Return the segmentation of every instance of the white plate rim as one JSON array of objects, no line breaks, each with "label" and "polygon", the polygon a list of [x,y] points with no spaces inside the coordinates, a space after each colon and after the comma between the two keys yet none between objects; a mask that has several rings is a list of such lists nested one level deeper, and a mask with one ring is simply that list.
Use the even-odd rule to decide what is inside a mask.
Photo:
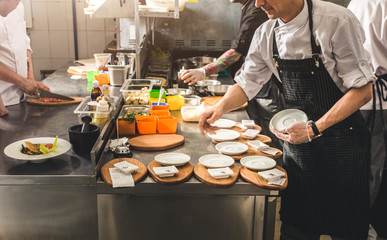
[{"label": "white plate rim", "polygon": [[[212,124],[211,125],[211,126],[218,127],[222,129],[228,129],[233,127],[236,126],[236,122],[232,120],[223,118],[221,118],[217,120]],[[226,125],[221,126],[217,125],[220,123],[219,122],[224,122]],[[216,124],[217,122],[219,123],[217,124]]]},{"label": "white plate rim", "polygon": [[[241,165],[244,166],[249,169],[258,171],[257,170],[261,171],[262,170],[266,170],[274,168],[277,164],[275,160],[271,158],[264,156],[245,156],[247,157],[243,157],[240,161]],[[256,160],[260,160],[258,159],[262,159],[271,160],[272,162],[272,166],[270,165],[267,167],[259,168],[250,166],[247,164],[249,161]]]},{"label": "white plate rim", "polygon": [[[231,155],[238,155],[243,153],[247,151],[248,150],[248,146],[246,144],[238,142],[224,141],[225,142],[221,142],[215,145],[215,149],[222,153],[222,154]],[[221,149],[221,145],[228,145],[226,144],[231,145],[238,145],[242,146],[245,150],[237,152],[233,152],[223,151]]]},{"label": "white plate rim", "polygon": [[22,160],[35,161],[39,161],[55,157],[61,155],[65,153],[71,149],[71,143],[63,139],[59,138],[58,139],[57,144],[58,148],[52,152],[46,154],[36,155],[27,155],[20,152],[22,146],[21,146],[24,142],[28,141],[35,144],[40,143],[45,144],[50,143],[54,143],[55,139],[54,137],[37,137],[35,138],[30,138],[17,141],[12,143],[8,145],[4,148],[4,154],[11,158]]},{"label": "white plate rim", "polygon": [[[182,153],[172,152],[168,152],[170,153],[162,153],[155,156],[156,163],[157,162],[161,164],[161,165],[168,166],[174,165],[175,166],[180,166],[184,165],[190,161],[191,157],[189,155]],[[183,159],[184,157],[183,161],[177,162],[179,163],[166,162],[162,159],[159,158],[168,157],[168,155],[180,155]]]},{"label": "white plate rim", "polygon": [[[199,163],[208,168],[217,168],[228,167],[232,166],[235,162],[235,160],[231,157],[226,155],[220,154],[208,154],[201,156],[199,159]],[[222,165],[213,165],[206,163],[207,159],[205,158],[210,158],[210,157],[227,159],[228,162]]]},{"label": "white plate rim", "polygon": [[[238,131],[226,129],[222,129],[218,130],[215,130],[216,134],[211,134],[208,132],[207,131],[207,136],[211,138],[212,140],[219,141],[231,141],[236,139],[240,137],[240,133]],[[221,138],[217,138],[216,136],[218,132],[227,132],[232,133],[235,135],[231,138],[226,138],[228,139]]]},{"label": "white plate rim", "polygon": [[305,116],[306,121],[305,122],[309,121],[308,120],[308,118],[306,114],[306,113],[301,110],[297,109],[293,109],[294,108],[290,109],[286,109],[279,112],[274,115],[271,119],[269,123],[269,127],[271,132],[274,133],[274,128],[273,121],[275,121],[275,119],[280,117],[281,116],[285,114],[290,114],[287,112],[296,112],[300,113],[300,114]]}]

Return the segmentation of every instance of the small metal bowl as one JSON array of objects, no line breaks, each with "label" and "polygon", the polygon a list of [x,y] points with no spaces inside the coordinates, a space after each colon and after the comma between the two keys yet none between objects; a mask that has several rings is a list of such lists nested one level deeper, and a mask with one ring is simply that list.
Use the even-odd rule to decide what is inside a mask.
[{"label": "small metal bowl", "polygon": [[191,89],[183,88],[169,88],[171,89],[166,89],[166,94],[172,96],[176,95],[180,95],[184,96],[187,95],[191,95],[193,91]]},{"label": "small metal bowl", "polygon": [[226,85],[220,84],[222,85],[213,85],[207,86],[207,88],[208,92],[209,92],[214,96],[221,96],[225,95],[225,93],[234,85]]},{"label": "small metal bowl", "polygon": [[208,92],[208,86],[220,85],[221,83],[220,81],[216,80],[201,80],[203,81],[199,81],[193,86],[195,86],[195,90],[199,92],[201,94],[207,94]]}]

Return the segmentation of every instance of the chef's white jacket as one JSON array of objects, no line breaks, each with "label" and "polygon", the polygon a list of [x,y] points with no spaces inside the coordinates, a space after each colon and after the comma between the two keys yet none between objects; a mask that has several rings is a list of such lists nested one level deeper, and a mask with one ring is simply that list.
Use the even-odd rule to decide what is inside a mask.
[{"label": "chef's white jacket", "polygon": [[[26,23],[24,19],[24,6],[21,1],[15,9],[5,17],[0,16],[0,62],[9,69],[24,77],[27,77],[27,49],[31,49],[30,44],[30,40],[26,33]],[[11,83],[0,80],[0,94],[6,107],[7,106],[17,104],[18,104],[24,95],[19,87]]]},{"label": "chef's white jacket", "polygon": [[[348,7],[356,16],[358,18],[364,29],[366,37],[364,44],[365,49],[370,53],[372,62],[372,66],[374,71],[376,75],[382,75],[387,74],[387,0],[352,0],[348,6]],[[372,109],[372,101],[362,107],[362,110],[368,110]],[[383,109],[387,109],[387,102],[383,100]],[[377,96],[377,108],[375,109],[379,109],[379,99]]]},{"label": "chef's white jacket", "polygon": [[[344,94],[352,87],[361,87],[365,85],[369,82],[375,80],[372,70],[368,63],[368,57],[363,47],[363,43],[365,38],[364,33],[360,24],[356,17],[347,9],[332,3],[318,0],[313,0],[313,10],[314,32],[316,40],[316,44],[321,46],[322,54],[320,55],[325,66],[335,83]],[[250,100],[262,89],[262,85],[268,81],[273,73],[279,78],[278,72],[275,66],[272,50],[274,30],[280,58],[285,59],[298,59],[311,58],[312,54],[310,39],[310,35],[307,4],[304,0],[304,6],[302,11],[293,19],[286,24],[279,19],[279,26],[275,27],[276,20],[268,20],[257,29],[253,38],[247,57],[239,75],[235,79]]]}]

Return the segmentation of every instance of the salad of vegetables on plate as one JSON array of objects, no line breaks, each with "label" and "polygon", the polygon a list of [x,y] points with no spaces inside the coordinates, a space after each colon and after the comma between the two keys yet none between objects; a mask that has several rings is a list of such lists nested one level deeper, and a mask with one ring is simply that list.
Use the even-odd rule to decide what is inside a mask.
[{"label": "salad of vegetables on plate", "polygon": [[21,153],[28,155],[37,155],[46,154],[55,151],[57,148],[58,134],[55,139],[54,143],[40,144],[42,143],[35,144],[27,141],[22,144]]}]

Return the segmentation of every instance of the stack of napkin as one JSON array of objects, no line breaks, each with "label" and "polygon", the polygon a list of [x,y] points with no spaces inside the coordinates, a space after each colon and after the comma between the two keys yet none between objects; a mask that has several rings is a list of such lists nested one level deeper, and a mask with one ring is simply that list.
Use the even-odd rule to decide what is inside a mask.
[{"label": "stack of napkin", "polygon": [[259,151],[270,155],[276,155],[279,151],[273,149],[269,149],[269,145],[266,144],[258,140],[254,140],[256,141],[250,141],[246,143],[248,144]]},{"label": "stack of napkin", "polygon": [[265,171],[258,172],[258,176],[259,175],[269,182],[267,183],[270,184],[279,185],[281,186],[285,183],[286,179],[287,178],[283,178],[285,175],[285,173],[275,168],[273,169],[272,169]]},{"label": "stack of napkin", "polygon": [[134,171],[138,170],[139,167],[130,163],[126,161],[122,161],[114,164],[114,168],[109,168],[110,175],[112,180],[112,186],[113,188],[122,187],[134,187],[134,181],[132,175]]},{"label": "stack of napkin", "polygon": [[160,177],[171,177],[175,175],[175,174],[179,172],[177,168],[173,165],[169,166],[161,167],[153,167],[153,169],[156,175],[158,175]]},{"label": "stack of napkin", "polygon": [[209,174],[214,178],[217,179],[229,178],[230,176],[234,174],[234,172],[228,167],[224,167],[226,168],[218,168],[208,169]]}]

